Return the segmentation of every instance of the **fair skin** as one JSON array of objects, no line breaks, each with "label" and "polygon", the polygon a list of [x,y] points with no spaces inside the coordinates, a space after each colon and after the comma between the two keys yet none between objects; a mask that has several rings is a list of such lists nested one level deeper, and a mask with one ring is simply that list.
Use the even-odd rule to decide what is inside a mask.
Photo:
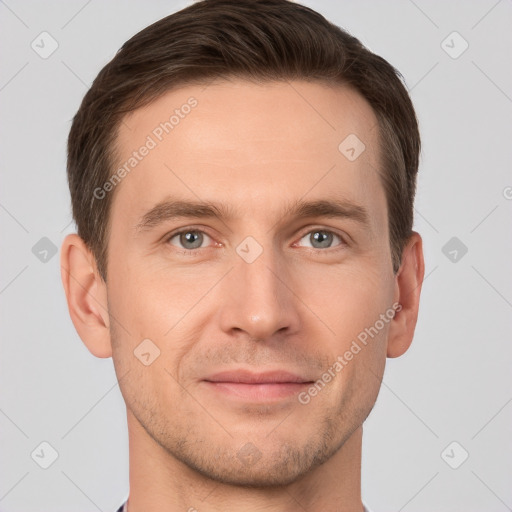
[{"label": "fair skin", "polygon": [[[127,409],[130,464],[129,512],[214,511],[363,511],[360,488],[362,425],[376,401],[387,358],[401,356],[413,340],[424,270],[421,236],[414,231],[403,251],[401,266],[396,276],[392,269],[385,193],[376,170],[380,168],[377,120],[370,106],[359,94],[344,87],[301,81],[258,84],[238,80],[176,89],[128,115],[119,129],[117,150],[120,166],[155,128],[193,95],[198,105],[117,185],[112,206],[106,283],[99,277],[94,258],[77,234],[67,235],[61,250],[62,277],[72,322],[92,355],[112,358]],[[161,201],[222,202],[233,215],[224,217],[200,216],[174,217],[136,231],[143,215]],[[307,404],[298,400],[348,349],[359,334],[378,320],[396,302],[402,306],[368,343]],[[329,216],[317,211],[301,216],[284,210],[299,200],[351,202],[366,213],[366,220],[353,215]],[[350,162],[337,147],[350,134],[356,134],[367,148],[356,160]],[[144,339],[150,339],[161,353],[151,364],[143,365],[133,352]],[[290,372],[299,382],[277,375],[264,375],[270,371]],[[264,250],[250,263],[240,255],[255,254],[259,246]],[[238,245],[250,235],[259,245],[253,243]],[[181,229],[192,231],[187,237],[174,234]],[[228,370],[236,375],[217,375]]]}]

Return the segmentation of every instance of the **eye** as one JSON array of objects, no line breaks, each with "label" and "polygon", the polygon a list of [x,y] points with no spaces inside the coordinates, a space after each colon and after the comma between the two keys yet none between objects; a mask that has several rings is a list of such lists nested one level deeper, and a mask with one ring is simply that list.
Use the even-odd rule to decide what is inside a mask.
[{"label": "eye", "polygon": [[[188,229],[175,233],[166,240],[172,245],[175,245],[180,248],[187,250],[192,250],[202,248],[203,242],[211,239],[207,234],[202,231],[193,229]],[[179,245],[172,242],[176,238]]]},{"label": "eye", "polygon": [[321,249],[330,248],[334,239],[336,238],[341,242],[336,245],[344,245],[344,240],[338,235],[330,231],[321,229],[316,229],[309,232],[304,236],[299,241],[305,240],[311,244],[305,246],[310,247],[316,249]]},{"label": "eye", "polygon": [[[184,229],[169,236],[166,241],[179,249],[183,249],[183,252],[192,252],[198,249],[206,248],[212,240],[210,236],[203,231],[189,228],[190,229]],[[299,243],[293,245],[302,245],[316,249],[328,249],[333,247],[333,240],[338,239],[339,243],[335,246],[343,246],[345,243],[341,236],[331,231],[322,229],[315,229],[307,233],[300,239]]]}]

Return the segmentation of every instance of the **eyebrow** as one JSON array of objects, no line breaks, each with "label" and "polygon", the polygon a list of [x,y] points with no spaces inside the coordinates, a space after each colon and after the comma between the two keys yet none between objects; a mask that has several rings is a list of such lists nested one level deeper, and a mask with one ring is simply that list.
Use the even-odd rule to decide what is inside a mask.
[{"label": "eyebrow", "polygon": [[[230,205],[222,203],[206,201],[190,201],[168,198],[158,203],[144,214],[139,220],[135,227],[136,233],[152,229],[167,221],[176,220],[184,218],[214,218],[224,221],[228,221],[240,216],[238,210]],[[337,218],[352,220],[358,223],[363,227],[370,229],[370,217],[366,208],[347,200],[324,200],[306,201],[299,199],[288,205],[284,210],[283,217],[298,218],[316,217]]]}]

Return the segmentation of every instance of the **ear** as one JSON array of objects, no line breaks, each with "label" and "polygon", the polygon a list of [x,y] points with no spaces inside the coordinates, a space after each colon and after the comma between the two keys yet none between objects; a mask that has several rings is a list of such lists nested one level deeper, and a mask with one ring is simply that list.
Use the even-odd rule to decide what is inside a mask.
[{"label": "ear", "polygon": [[421,290],[424,277],[424,260],[421,235],[413,231],[402,253],[402,262],[395,278],[395,302],[401,304],[401,309],[398,308],[391,323],[388,335],[387,357],[391,358],[398,357],[407,351],[412,341],[417,321]]},{"label": "ear", "polygon": [[94,257],[82,239],[76,234],[71,234],[66,236],[61,247],[60,263],[61,267],[61,277],[65,292],[70,316],[77,332],[89,351],[97,357],[103,358],[112,357],[110,338],[109,321],[106,284],[99,274]]}]

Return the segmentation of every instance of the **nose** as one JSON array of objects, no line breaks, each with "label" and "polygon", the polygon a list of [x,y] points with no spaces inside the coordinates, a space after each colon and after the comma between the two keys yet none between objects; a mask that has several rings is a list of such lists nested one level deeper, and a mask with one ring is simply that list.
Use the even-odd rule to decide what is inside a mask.
[{"label": "nose", "polygon": [[249,262],[235,254],[234,268],[226,277],[224,284],[223,297],[219,312],[222,331],[239,337],[242,332],[252,340],[267,341],[279,334],[291,334],[300,330],[300,300],[293,292],[294,285],[290,270],[283,259],[270,249],[265,249],[254,261]]}]

